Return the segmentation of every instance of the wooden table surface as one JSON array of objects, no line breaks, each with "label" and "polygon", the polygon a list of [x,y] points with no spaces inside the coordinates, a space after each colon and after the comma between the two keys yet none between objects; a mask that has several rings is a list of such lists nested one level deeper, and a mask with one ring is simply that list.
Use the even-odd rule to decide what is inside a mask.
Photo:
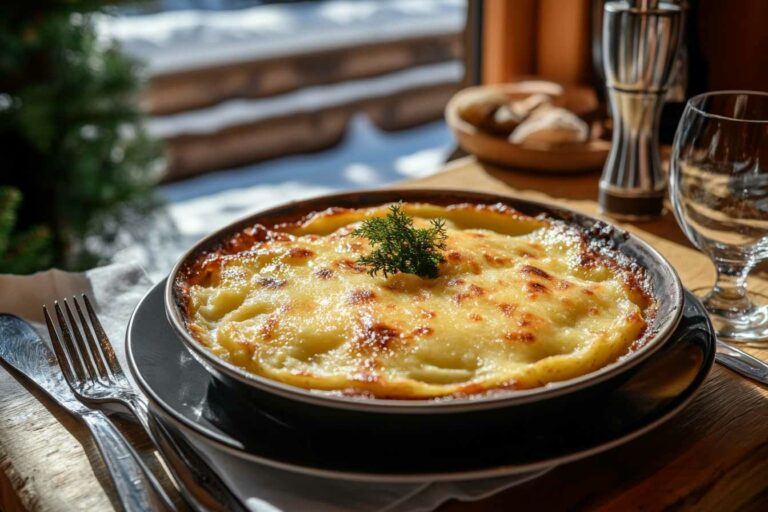
[{"label": "wooden table surface", "polygon": [[[590,458],[562,466],[537,479],[475,503],[449,502],[439,508],[442,512],[520,510],[661,510],[768,511],[768,390],[716,365],[697,396],[681,413],[659,428],[627,444]],[[114,495],[94,446],[82,427],[38,394],[33,396],[0,366],[0,509],[4,511],[28,510],[33,511],[112,510]],[[457,188],[490,192],[553,202],[593,215],[597,214],[597,174],[554,176],[501,170],[466,158],[453,163],[438,175],[397,185],[401,187]],[[695,288],[713,284],[714,270],[706,257],[691,248],[669,212],[659,220],[623,226],[649,242],[673,263],[686,287]],[[750,281],[751,288],[768,293],[768,281],[756,277]],[[143,437],[129,426],[128,430],[138,448],[147,449]],[[768,349],[746,348],[750,352],[768,361]]]}]

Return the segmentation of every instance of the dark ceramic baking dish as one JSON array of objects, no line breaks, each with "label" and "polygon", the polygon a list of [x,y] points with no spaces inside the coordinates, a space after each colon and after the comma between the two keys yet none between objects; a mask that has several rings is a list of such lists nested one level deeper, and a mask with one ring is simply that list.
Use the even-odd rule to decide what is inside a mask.
[{"label": "dark ceramic baking dish", "polygon": [[[541,406],[547,408],[556,404],[560,407],[617,385],[639,364],[663,346],[679,322],[683,304],[683,291],[679,278],[669,262],[647,243],[621,229],[591,217],[558,207],[491,194],[443,189],[433,190],[413,189],[366,191],[326,196],[282,205],[247,217],[231,224],[202,239],[182,256],[171,272],[165,290],[165,308],[169,322],[183,344],[222,384],[225,391],[218,390],[214,393],[220,398],[231,392],[242,400],[268,410],[290,415],[293,419],[305,417],[322,423],[326,418],[336,425],[341,421],[351,424],[374,422],[405,426],[409,423],[423,425],[425,415],[446,415],[471,422],[486,414],[503,409],[507,418],[515,418],[514,408],[524,405],[527,415]],[[609,245],[646,270],[650,291],[657,304],[657,312],[649,322],[644,345],[613,363],[586,375],[528,390],[511,390],[475,397],[422,400],[400,400],[345,396],[295,387],[247,372],[215,356],[194,339],[186,328],[177,281],[185,268],[199,256],[243,229],[258,223],[268,226],[296,220],[312,212],[324,210],[330,207],[370,207],[400,200],[408,202],[426,202],[441,205],[465,203],[490,204],[502,203],[530,216],[542,215],[561,220],[582,230],[589,238]]]}]

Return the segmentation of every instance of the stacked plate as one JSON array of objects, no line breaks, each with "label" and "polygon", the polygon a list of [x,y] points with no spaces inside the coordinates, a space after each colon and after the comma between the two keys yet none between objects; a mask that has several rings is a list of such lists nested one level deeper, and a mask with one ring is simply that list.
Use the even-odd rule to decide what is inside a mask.
[{"label": "stacked plate", "polygon": [[[127,349],[132,372],[157,414],[186,434],[248,460],[293,471],[337,478],[376,481],[425,481],[471,479],[526,473],[594,454],[627,441],[665,422],[691,399],[711,368],[716,348],[711,324],[699,302],[682,288],[674,270],[653,248],[622,230],[576,212],[495,195],[441,190],[363,192],[325,197],[282,206],[239,221],[200,241],[180,260],[167,281],[154,287],[136,308],[127,333]],[[187,332],[173,286],[177,273],[198,255],[256,222],[267,225],[331,207],[361,207],[379,205],[399,200],[440,204],[506,204],[528,215],[544,214],[578,227],[590,237],[598,237],[647,270],[650,291],[657,303],[657,314],[649,319],[647,343],[614,363],[583,376],[528,390],[513,390],[486,396],[437,400],[395,400],[312,392],[249,373],[209,353]]]}]

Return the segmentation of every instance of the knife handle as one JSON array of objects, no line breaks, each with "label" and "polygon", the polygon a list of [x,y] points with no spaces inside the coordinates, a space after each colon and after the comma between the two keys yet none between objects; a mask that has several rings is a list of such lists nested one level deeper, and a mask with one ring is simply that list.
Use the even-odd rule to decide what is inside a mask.
[{"label": "knife handle", "polygon": [[163,510],[167,508],[154,496],[138,461],[138,455],[130,446],[122,435],[101,411],[92,411],[82,416],[93,437],[106,465],[115,486],[119,500],[126,512],[144,512],[154,510]]},{"label": "knife handle", "polygon": [[717,340],[717,347],[716,360],[720,363],[734,371],[746,377],[754,380],[764,385],[768,385],[768,363],[761,360],[720,340]]}]

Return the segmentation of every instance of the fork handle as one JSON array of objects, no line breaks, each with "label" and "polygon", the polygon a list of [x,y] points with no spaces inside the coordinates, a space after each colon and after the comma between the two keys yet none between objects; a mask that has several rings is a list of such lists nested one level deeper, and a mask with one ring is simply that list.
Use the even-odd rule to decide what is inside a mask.
[{"label": "fork handle", "polygon": [[144,472],[138,462],[138,456],[121,434],[101,411],[93,411],[83,416],[85,423],[90,431],[103,458],[116,489],[119,500],[126,512],[143,512],[153,510],[161,510],[165,508],[152,494]]},{"label": "fork handle", "polygon": [[138,394],[130,396],[124,403],[142,425],[157,448],[160,455],[165,461],[170,474],[176,483],[182,495],[193,510],[197,512],[247,512],[247,509],[222,481],[211,467],[192,449],[178,444],[162,423],[151,417],[146,400]]}]

